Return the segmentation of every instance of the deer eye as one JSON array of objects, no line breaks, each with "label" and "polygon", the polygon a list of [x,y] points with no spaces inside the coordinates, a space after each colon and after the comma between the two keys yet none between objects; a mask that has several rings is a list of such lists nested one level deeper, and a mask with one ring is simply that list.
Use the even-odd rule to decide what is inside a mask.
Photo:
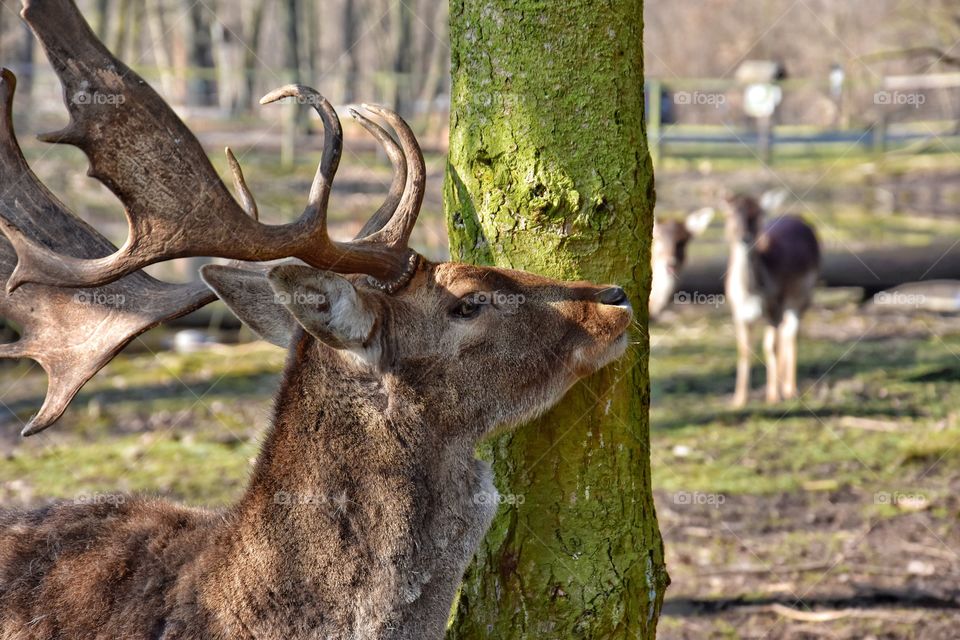
[{"label": "deer eye", "polygon": [[451,315],[458,318],[465,319],[470,319],[476,317],[480,311],[482,306],[472,295],[464,298],[459,301],[456,306],[451,309]]}]

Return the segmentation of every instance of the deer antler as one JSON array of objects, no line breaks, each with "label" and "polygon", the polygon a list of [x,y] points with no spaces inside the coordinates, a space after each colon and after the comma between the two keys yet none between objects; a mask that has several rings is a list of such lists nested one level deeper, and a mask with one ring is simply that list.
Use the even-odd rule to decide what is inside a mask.
[{"label": "deer antler", "polygon": [[146,265],[177,257],[206,256],[245,261],[297,258],[315,267],[346,273],[364,273],[381,289],[393,291],[407,283],[421,259],[407,244],[422,202],[425,178],[424,159],[411,129],[397,114],[381,107],[364,106],[394,128],[399,145],[384,128],[352,110],[351,114],[376,138],[392,162],[394,173],[387,199],[352,242],[331,241],[326,230],[327,204],[343,146],[340,122],[331,104],[311,88],[293,84],[269,93],[261,103],[293,96],[315,108],[324,126],[324,150],[304,212],[298,220],[284,225],[260,224],[257,206],[235,157],[227,148],[227,158],[241,205],[231,196],[194,136],[157,93],[99,43],[71,0],[25,0],[22,15],[40,40],[63,85],[71,122],[62,130],[40,137],[46,141],[76,145],[89,157],[89,174],[104,183],[123,203],[129,224],[129,237],[119,250],[57,200],[31,172],[16,141],[11,117],[15,78],[7,69],[0,72],[0,170],[5,191],[0,194],[0,227],[10,243],[0,240],[0,277],[7,277],[6,292],[0,292],[0,313],[23,328],[19,341],[0,346],[0,358],[30,357],[40,363],[50,379],[43,407],[22,431],[27,436],[53,424],[82,386],[135,336],[162,322],[197,309],[216,298],[202,283],[176,285],[156,280],[139,270]]},{"label": "deer antler", "polygon": [[[21,329],[20,340],[0,346],[0,358],[32,358],[44,368],[49,379],[45,403],[23,430],[24,436],[36,433],[53,423],[84,384],[134,337],[160,323],[192,311],[214,300],[215,296],[201,283],[178,285],[161,282],[139,271],[100,288],[67,290],[39,285],[28,285],[12,293],[0,294],[0,314],[18,324]],[[108,240],[75,216],[47,190],[27,165],[13,131],[12,105],[16,81],[9,69],[0,71],[0,171],[6,187],[0,194],[0,220],[10,222],[29,233],[37,243],[52,250],[80,258],[93,259],[116,250]],[[9,275],[16,261],[16,254],[8,243],[0,239],[0,278]]]},{"label": "deer antler", "polygon": [[[260,102],[265,103],[294,96],[315,107],[324,125],[324,150],[305,211],[298,220],[284,225],[264,225],[247,214],[230,195],[209,162],[200,144],[157,93],[99,43],[71,0],[26,0],[22,14],[41,42],[64,87],[71,122],[62,130],[41,137],[45,141],[72,144],[85,152],[90,162],[89,174],[104,183],[124,204],[130,230],[128,239],[116,254],[92,259],[58,255],[34,241],[14,225],[5,229],[20,259],[6,286],[9,292],[26,283],[77,287],[102,285],[158,261],[187,256],[215,256],[253,262],[294,256],[313,266],[340,272],[369,274],[390,291],[406,283],[419,259],[406,245],[422,201],[425,174],[422,154],[410,129],[394,112],[378,107],[366,107],[396,129],[407,169],[399,199],[395,196],[400,180],[395,178],[390,198],[365,229],[369,234],[347,244],[330,240],[326,230],[326,208],[332,180],[338,165],[343,140],[339,120],[329,102],[310,88],[292,84],[270,93]],[[361,123],[384,144],[387,134],[363,119]],[[397,150],[384,145],[397,167]]]}]

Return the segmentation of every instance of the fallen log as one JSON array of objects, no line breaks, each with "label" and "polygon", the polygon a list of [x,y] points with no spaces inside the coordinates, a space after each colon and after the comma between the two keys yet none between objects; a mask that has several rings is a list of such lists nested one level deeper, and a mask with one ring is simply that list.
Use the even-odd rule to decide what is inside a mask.
[{"label": "fallen log", "polygon": [[[819,286],[834,287],[855,287],[864,289],[864,297],[910,282],[918,282],[934,280],[960,280],[960,238],[953,238],[925,246],[887,247],[853,251],[840,248],[833,249],[824,255]],[[700,259],[692,258],[682,273],[677,291],[682,291],[704,295],[722,294],[727,260],[726,256]]]}]

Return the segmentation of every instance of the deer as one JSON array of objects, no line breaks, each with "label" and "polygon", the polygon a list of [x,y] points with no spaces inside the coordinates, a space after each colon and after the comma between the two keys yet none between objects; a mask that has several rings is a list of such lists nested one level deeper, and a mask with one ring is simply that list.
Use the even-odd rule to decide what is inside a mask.
[{"label": "deer", "polygon": [[723,199],[722,208],[725,218],[725,232],[730,251],[725,280],[725,294],[732,313],[737,349],[736,380],[732,403],[736,408],[746,405],[750,389],[751,329],[757,321],[764,320],[763,350],[766,370],[766,402],[772,403],[795,398],[797,394],[797,339],[802,316],[811,303],[819,272],[821,253],[816,231],[799,216],[786,215],[764,222],[765,210],[754,198],[744,194],[732,194]]},{"label": "deer", "polygon": [[714,208],[706,207],[688,214],[683,220],[671,219],[662,220],[655,219],[653,229],[651,252],[651,289],[648,306],[649,317],[654,320],[667,308],[674,296],[679,280],[679,275],[686,261],[686,247],[691,240],[705,231],[715,214]]},{"label": "deer", "polygon": [[[0,243],[0,313],[23,327],[18,341],[0,346],[0,358],[34,358],[49,375],[44,405],[22,430],[25,437],[54,425],[79,389],[139,333],[220,298],[257,335],[288,352],[271,419],[246,488],[236,503],[220,511],[139,496],[110,501],[56,502],[37,510],[0,511],[0,637],[33,640],[104,638],[183,640],[348,638],[441,639],[459,582],[495,513],[497,501],[490,466],[473,455],[477,441],[494,430],[513,427],[545,412],[576,382],[617,360],[627,347],[633,312],[625,290],[614,285],[558,281],[526,272],[428,260],[408,246],[425,191],[425,162],[411,127],[392,110],[368,104],[350,114],[374,137],[392,163],[393,177],[385,201],[351,241],[328,237],[325,216],[343,145],[342,123],[330,102],[311,87],[290,84],[264,96],[263,104],[291,98],[316,110],[323,127],[323,151],[302,216],[287,224],[264,224],[234,153],[225,150],[237,197],[228,190],[192,133],[153,89],[98,41],[72,0],[25,0],[21,15],[40,41],[64,88],[70,123],[40,139],[78,146],[90,160],[89,172],[121,200],[129,223],[128,239],[119,249],[59,201],[39,180],[25,161],[11,122],[16,78],[8,69],[0,73],[0,227],[6,239]],[[203,256],[227,261],[201,267],[202,281],[174,284],[152,278],[142,267],[175,258]],[[70,100],[80,91],[93,99]]]}]

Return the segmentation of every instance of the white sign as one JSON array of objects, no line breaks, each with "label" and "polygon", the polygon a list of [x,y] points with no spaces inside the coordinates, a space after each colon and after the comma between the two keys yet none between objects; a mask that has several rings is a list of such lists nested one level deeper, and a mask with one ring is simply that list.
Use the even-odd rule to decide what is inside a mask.
[{"label": "white sign", "polygon": [[747,114],[755,118],[765,118],[771,116],[781,101],[782,97],[782,90],[778,85],[761,83],[747,85],[744,91],[744,109]]}]

